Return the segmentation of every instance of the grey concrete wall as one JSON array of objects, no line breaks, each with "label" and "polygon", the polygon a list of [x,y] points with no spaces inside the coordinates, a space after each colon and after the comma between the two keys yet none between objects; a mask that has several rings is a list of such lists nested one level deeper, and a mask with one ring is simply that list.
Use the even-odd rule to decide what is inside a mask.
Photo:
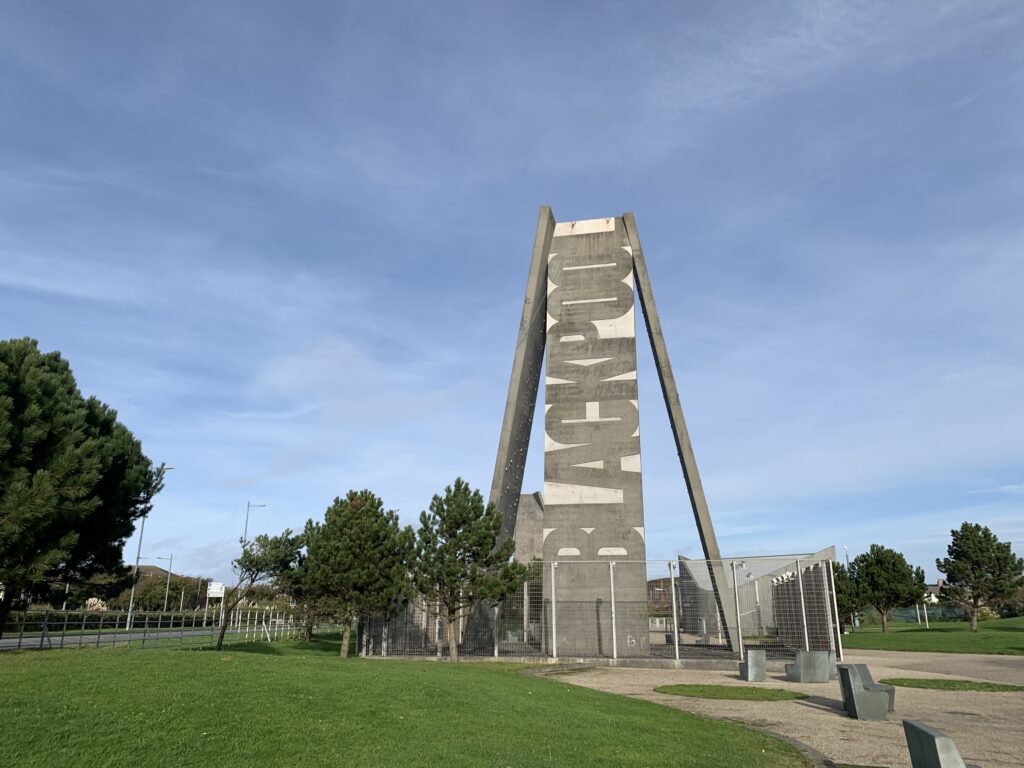
[{"label": "grey concrete wall", "polygon": [[[610,581],[615,578],[617,655],[643,655],[647,646],[645,547],[637,394],[634,289],[639,295],[703,550],[710,563],[711,591],[733,648],[738,636],[736,610],[719,592],[727,582],[675,384],[633,215],[556,224],[549,207],[541,208],[490,498],[503,515],[503,536],[517,536],[517,559],[527,561],[541,553],[545,562],[576,563],[551,579],[551,569],[544,568],[544,593],[548,611],[553,598],[559,607],[558,635],[566,653],[608,656],[612,625]],[[540,542],[538,547],[536,505],[519,497],[544,350],[548,351],[545,387],[545,478]],[[520,533],[516,517],[529,511]],[[610,562],[616,563],[614,576],[607,570]]]},{"label": "grey concrete wall", "polygon": [[545,335],[547,260],[555,224],[550,208],[545,206],[540,209],[528,277],[520,327],[517,340],[489,500],[496,506],[502,518],[501,540],[514,534],[523,478],[543,361]]},{"label": "grey concrete wall", "polygon": [[647,653],[646,575],[644,567],[627,565],[645,560],[640,440],[637,395],[633,265],[632,250],[621,218],[557,223],[548,259],[547,306],[547,365],[545,383],[545,446],[543,560],[568,564],[556,574],[557,632],[562,653],[612,655],[611,600],[609,562],[616,562],[615,585],[618,656]]},{"label": "grey concrete wall", "polygon": [[521,494],[519,502],[514,533],[515,541],[515,555],[517,562],[528,563],[535,559],[543,559],[543,497],[541,493],[537,492],[530,494]]}]

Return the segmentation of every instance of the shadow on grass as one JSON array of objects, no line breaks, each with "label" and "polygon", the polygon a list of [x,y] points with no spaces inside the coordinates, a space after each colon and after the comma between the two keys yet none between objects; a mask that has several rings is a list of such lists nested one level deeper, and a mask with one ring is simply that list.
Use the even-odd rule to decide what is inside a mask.
[{"label": "shadow on grass", "polygon": [[235,646],[225,646],[224,652],[232,652],[261,655],[266,655],[281,656],[285,654],[278,648],[273,645],[263,642],[237,645]]},{"label": "shadow on grass", "polygon": [[924,626],[916,627],[898,627],[890,626],[889,632],[883,632],[881,627],[862,627],[852,632],[851,636],[863,635],[882,636],[887,636],[913,634],[932,634],[955,633],[963,633],[963,628],[955,626],[947,626],[932,624],[931,628],[927,630]]},{"label": "shadow on grass", "polygon": [[[341,640],[340,634],[327,634],[322,636],[316,636],[309,642],[301,641],[297,641],[292,644],[289,650],[292,652],[307,653],[311,652],[334,655],[336,656],[340,654]],[[354,648],[350,650],[350,655],[354,655]]]},{"label": "shadow on grass", "polygon": [[[273,644],[256,644],[273,648],[278,655],[305,655],[340,656],[341,632],[316,634],[309,642],[301,640],[294,640],[280,641]],[[349,651],[349,658],[357,657],[357,653],[355,637],[350,638]]]},{"label": "shadow on grass", "polygon": [[[282,640],[272,643],[268,643],[263,641],[250,643],[226,644],[223,649],[223,653],[244,653],[248,654],[280,656],[293,655],[309,655],[338,656],[341,644],[341,633],[326,633],[314,637],[311,641],[307,642],[300,640]],[[350,643],[350,657],[357,656],[354,637]],[[203,651],[213,651],[214,647],[207,647]]]}]

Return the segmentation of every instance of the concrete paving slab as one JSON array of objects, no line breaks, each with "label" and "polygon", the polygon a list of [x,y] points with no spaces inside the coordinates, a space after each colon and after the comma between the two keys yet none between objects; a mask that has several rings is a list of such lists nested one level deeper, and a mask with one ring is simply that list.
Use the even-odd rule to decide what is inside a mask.
[{"label": "concrete paving slab", "polygon": [[[803,744],[839,763],[904,768],[911,766],[902,726],[903,717],[920,720],[947,733],[955,740],[965,761],[991,768],[1009,768],[1024,763],[1024,692],[991,693],[899,688],[895,710],[885,722],[854,721],[845,715],[838,683],[826,685],[787,682],[783,673],[769,672],[764,686],[799,691],[810,697],[799,701],[759,702],[697,699],[654,693],[654,687],[672,684],[748,685],[734,671],[669,669],[602,668],[565,675],[564,682],[638,698],[716,718],[742,722]],[[843,661],[869,664],[874,678],[897,677],[961,678],[1024,684],[1024,658],[979,655],[864,652],[848,653]]]}]

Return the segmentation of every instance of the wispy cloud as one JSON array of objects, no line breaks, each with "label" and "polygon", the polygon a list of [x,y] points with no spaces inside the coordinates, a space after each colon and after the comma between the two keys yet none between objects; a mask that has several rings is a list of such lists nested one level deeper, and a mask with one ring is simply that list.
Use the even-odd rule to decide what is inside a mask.
[{"label": "wispy cloud", "polygon": [[1019,495],[1024,495],[1024,484],[1006,484],[995,487],[977,490],[970,492],[976,494],[996,494]]},{"label": "wispy cloud", "polygon": [[[301,17],[267,6],[190,4],[106,14],[33,6],[8,14],[0,31],[0,86],[10,118],[0,160],[0,320],[9,336],[31,335],[70,359],[83,389],[113,403],[153,457],[176,466],[146,530],[186,570],[221,575],[236,547],[247,498],[269,505],[251,520],[254,531],[296,527],[349,487],[372,487],[410,523],[455,474],[489,485],[537,204],[552,203],[560,219],[637,211],[666,333],[702,475],[724,548],[740,553],[893,543],[922,565],[934,560],[948,528],[976,518],[1017,539],[1024,432],[1022,315],[1020,101],[1022,8],[988,2],[828,2],[641,5],[613,2],[598,7],[477,5],[387,14],[376,8],[313,3]],[[648,542],[653,557],[700,550],[652,365],[642,350],[640,378]],[[540,487],[543,456],[535,445],[528,466],[527,488]]]}]

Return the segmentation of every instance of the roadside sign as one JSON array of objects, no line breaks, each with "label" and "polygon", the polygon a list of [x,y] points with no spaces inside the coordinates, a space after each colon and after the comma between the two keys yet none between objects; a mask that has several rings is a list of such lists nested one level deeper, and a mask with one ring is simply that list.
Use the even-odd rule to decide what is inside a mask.
[{"label": "roadside sign", "polygon": [[208,597],[213,598],[224,598],[225,589],[224,584],[219,582],[210,582],[208,588]]}]

